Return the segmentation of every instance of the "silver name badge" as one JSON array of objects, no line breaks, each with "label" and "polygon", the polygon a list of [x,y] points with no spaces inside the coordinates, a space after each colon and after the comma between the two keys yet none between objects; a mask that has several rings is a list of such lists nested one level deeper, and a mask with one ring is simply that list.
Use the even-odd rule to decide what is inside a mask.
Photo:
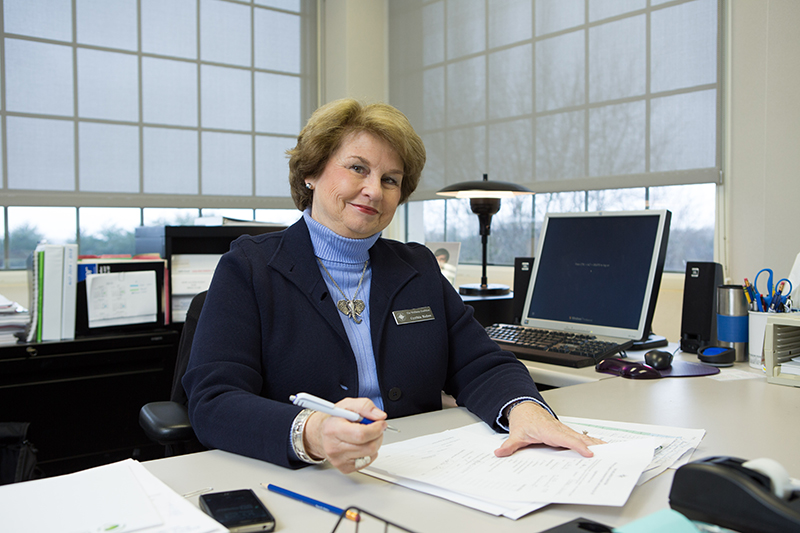
[{"label": "silver name badge", "polygon": [[419,322],[423,321],[434,320],[434,316],[430,307],[426,306],[412,309],[395,311],[392,312],[394,318],[397,325],[401,325]]}]

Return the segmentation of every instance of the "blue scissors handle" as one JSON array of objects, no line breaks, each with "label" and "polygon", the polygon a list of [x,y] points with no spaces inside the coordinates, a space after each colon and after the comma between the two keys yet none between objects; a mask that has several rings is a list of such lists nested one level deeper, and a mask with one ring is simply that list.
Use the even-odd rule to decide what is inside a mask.
[{"label": "blue scissors handle", "polygon": [[[766,311],[770,309],[776,310],[781,304],[786,302],[788,297],[793,291],[793,286],[791,281],[787,278],[778,279],[777,283],[773,284],[773,270],[768,268],[764,268],[757,273],[753,285],[756,291],[757,301],[757,306],[759,311]],[[767,272],[767,277],[766,292],[761,293],[758,288],[758,279],[763,272]],[[788,291],[778,291],[782,283],[788,284]],[[766,308],[762,305],[761,298],[762,295],[766,304]]]},{"label": "blue scissors handle", "polygon": [[[754,280],[754,286],[757,293],[762,294],[771,295],[773,292],[773,273],[772,269],[764,268],[758,272]],[[768,272],[767,284],[766,289],[767,289],[766,293],[762,293],[758,288],[758,280],[760,276],[763,272]]]},{"label": "blue scissors handle", "polygon": [[[785,302],[787,298],[793,291],[793,286],[791,281],[787,278],[784,278],[777,281],[775,285],[775,297],[780,298],[781,302]],[[782,283],[788,284],[788,290],[784,290],[779,293],[779,289]]]},{"label": "blue scissors handle", "polygon": [[[766,301],[767,309],[771,304],[773,289],[773,270],[765,267],[756,274],[753,285],[756,291],[757,307],[759,312],[768,311],[763,306],[761,300],[762,295]],[[762,293],[758,287],[758,280],[760,275],[765,272],[768,274],[767,281],[766,292]]]}]

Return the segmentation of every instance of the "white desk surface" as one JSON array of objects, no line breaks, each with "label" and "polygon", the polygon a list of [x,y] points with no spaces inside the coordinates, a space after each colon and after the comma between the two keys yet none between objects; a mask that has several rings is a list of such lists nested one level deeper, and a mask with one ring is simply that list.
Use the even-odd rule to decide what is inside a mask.
[{"label": "white desk surface", "polygon": [[[275,515],[278,532],[330,532],[338,516],[267,491],[259,483],[273,483],[339,507],[355,505],[420,533],[449,531],[468,532],[542,531],[580,516],[594,519],[612,526],[620,526],[667,507],[673,472],[669,470],[634,490],[624,507],[550,505],[517,521],[490,515],[360,474],[344,475],[329,467],[310,467],[294,471],[218,450],[147,462],[144,466],[181,494],[211,486],[215,491],[252,487]],[[706,435],[692,457],[698,459],[715,455],[727,455],[744,458],[770,457],[782,463],[793,477],[800,477],[800,458],[796,446],[800,439],[800,388],[768,384],[762,374],[756,379],[719,380],[713,377],[669,378],[658,380],[632,380],[615,377],[547,391],[542,394],[554,410],[560,415],[706,429]],[[467,424],[478,420],[462,407],[393,420],[392,424],[402,431],[398,434],[386,432],[386,442],[405,439]],[[739,372],[761,374],[744,363],[737,363],[732,369],[722,369],[722,377],[730,377]],[[584,369],[565,369],[567,374],[591,375]],[[696,356],[687,353],[682,359],[696,362]],[[631,359],[641,358],[629,352]]]}]

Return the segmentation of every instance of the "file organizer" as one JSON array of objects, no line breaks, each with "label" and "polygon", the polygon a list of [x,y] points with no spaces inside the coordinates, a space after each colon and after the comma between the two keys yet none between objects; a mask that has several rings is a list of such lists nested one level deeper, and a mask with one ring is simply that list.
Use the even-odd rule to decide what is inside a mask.
[{"label": "file organizer", "polygon": [[765,365],[767,381],[771,383],[800,387],[800,375],[781,373],[780,368],[781,363],[789,360],[800,355],[800,313],[778,313],[768,318],[765,331],[764,346]]}]

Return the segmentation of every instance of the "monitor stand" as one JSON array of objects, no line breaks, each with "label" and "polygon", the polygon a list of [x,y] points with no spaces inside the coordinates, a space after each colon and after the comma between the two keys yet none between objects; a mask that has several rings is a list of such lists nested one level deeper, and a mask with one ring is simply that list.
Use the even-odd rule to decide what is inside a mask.
[{"label": "monitor stand", "polygon": [[630,349],[633,350],[646,350],[659,347],[668,346],[669,343],[665,337],[656,335],[651,332],[646,340],[634,341]]}]

